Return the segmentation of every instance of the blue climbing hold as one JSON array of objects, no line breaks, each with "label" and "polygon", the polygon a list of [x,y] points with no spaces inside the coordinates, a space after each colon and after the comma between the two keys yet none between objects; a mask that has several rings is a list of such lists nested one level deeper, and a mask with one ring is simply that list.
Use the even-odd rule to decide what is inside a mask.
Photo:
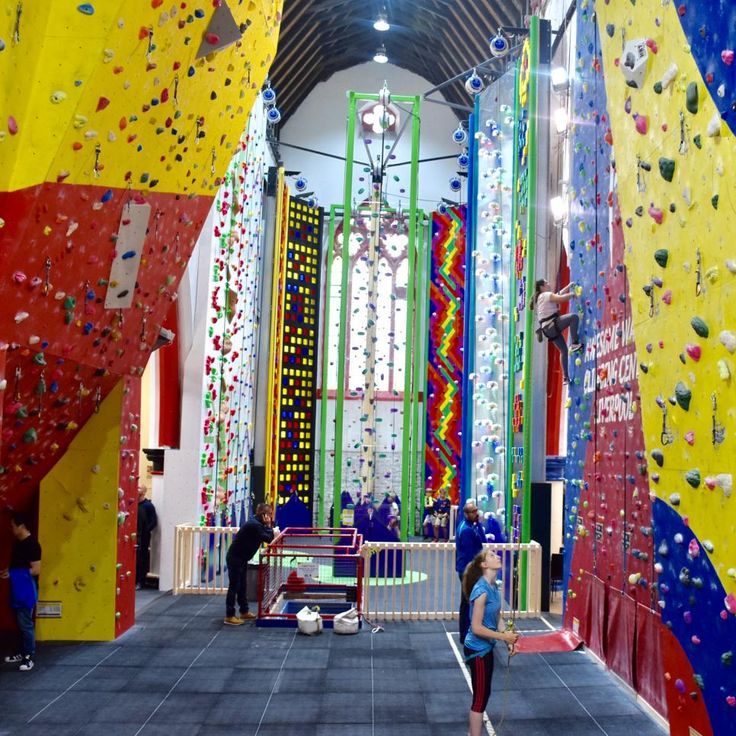
[{"label": "blue climbing hold", "polygon": [[93,5],[89,3],[83,3],[78,6],[78,11],[86,15],[90,16],[94,14],[95,10]]},{"label": "blue climbing hold", "polygon": [[111,189],[109,189],[102,195],[101,200],[104,203],[109,202],[112,198],[113,197],[113,193]]},{"label": "blue climbing hold", "polygon": [[124,260],[132,258],[136,255],[136,251],[135,250],[131,250],[126,252],[122,255],[122,259]]}]

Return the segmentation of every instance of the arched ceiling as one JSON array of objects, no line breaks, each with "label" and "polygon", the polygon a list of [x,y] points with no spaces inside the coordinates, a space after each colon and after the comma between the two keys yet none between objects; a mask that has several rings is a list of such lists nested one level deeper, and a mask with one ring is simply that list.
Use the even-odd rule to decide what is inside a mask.
[{"label": "arched ceiling", "polygon": [[[284,120],[293,114],[315,85],[328,79],[333,73],[371,60],[378,47],[383,43],[391,63],[424,77],[434,85],[439,85],[490,57],[488,39],[502,27],[522,27],[528,0],[359,0],[285,0],[278,49],[269,77],[278,95],[278,104]],[[468,107],[470,100],[461,80],[441,89],[445,101]],[[383,9],[392,28],[386,32],[375,31],[372,23]],[[503,68],[503,62],[495,61],[498,72]]]}]

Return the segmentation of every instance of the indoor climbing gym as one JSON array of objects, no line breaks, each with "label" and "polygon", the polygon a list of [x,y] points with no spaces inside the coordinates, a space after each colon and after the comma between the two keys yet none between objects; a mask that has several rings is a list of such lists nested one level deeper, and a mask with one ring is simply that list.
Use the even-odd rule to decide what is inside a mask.
[{"label": "indoor climbing gym", "polygon": [[0,0],[0,736],[735,736],[736,730],[736,339],[736,132],[736,0]]}]

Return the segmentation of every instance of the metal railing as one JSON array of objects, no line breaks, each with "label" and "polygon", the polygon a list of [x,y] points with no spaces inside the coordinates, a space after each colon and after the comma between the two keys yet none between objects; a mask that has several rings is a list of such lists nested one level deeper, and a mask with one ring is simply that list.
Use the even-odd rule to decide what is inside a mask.
[{"label": "metal railing", "polygon": [[[457,620],[460,595],[460,580],[455,568],[455,545],[451,543],[388,543],[366,542],[361,551],[365,558],[363,594],[363,615],[370,620]],[[533,541],[527,544],[487,544],[487,548],[494,550],[501,558],[502,565],[499,574],[505,615],[513,614],[519,617],[537,617],[541,612],[541,546]],[[528,571],[526,589],[522,589],[522,576],[518,573],[525,563]]]},{"label": "metal railing", "polygon": [[[365,542],[361,552],[365,560],[363,583],[363,613],[369,620],[451,620],[457,618],[460,595],[460,581],[455,569],[455,547],[454,543],[394,542]],[[234,527],[201,527],[193,525],[180,525],[176,527],[175,541],[174,594],[224,594],[227,588],[226,552],[238,529]],[[533,541],[527,544],[486,544],[501,557],[502,565],[499,574],[504,603],[504,616],[511,613],[520,617],[539,616],[541,608],[541,546]],[[522,590],[522,576],[519,572],[525,564],[527,569],[526,588]],[[255,594],[257,588],[249,586],[249,592]]]}]

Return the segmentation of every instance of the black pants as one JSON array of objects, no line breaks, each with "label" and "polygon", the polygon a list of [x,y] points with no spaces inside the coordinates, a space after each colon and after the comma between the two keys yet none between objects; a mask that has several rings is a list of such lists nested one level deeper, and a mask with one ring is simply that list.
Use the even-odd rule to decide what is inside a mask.
[{"label": "black pants", "polygon": [[579,339],[578,334],[579,322],[579,318],[577,314],[571,313],[559,317],[556,321],[558,332],[557,336],[551,340],[560,353],[560,358],[563,375],[565,381],[569,381],[568,362],[568,347],[563,332],[566,328],[570,327],[572,344],[578,343]]},{"label": "black pants", "polygon": [[458,573],[460,581],[461,597],[459,612],[459,625],[460,643],[463,643],[470,626],[470,619],[469,602],[463,591],[462,581],[463,577],[462,573]]},{"label": "black pants", "polygon": [[473,695],[471,711],[481,713],[485,711],[490,696],[492,679],[494,666],[494,656],[493,649],[483,656],[472,656],[473,651],[464,646],[464,651],[468,666],[470,671]]},{"label": "black pants", "polygon": [[229,583],[226,598],[226,616],[231,617],[235,616],[236,610],[235,606],[237,601],[241,614],[248,611],[247,593],[247,561],[227,557],[226,562],[228,571]]},{"label": "black pants", "polygon": [[150,547],[151,537],[150,532],[141,534],[138,539],[138,544],[136,552],[136,584],[143,586],[145,585],[150,567]]}]

